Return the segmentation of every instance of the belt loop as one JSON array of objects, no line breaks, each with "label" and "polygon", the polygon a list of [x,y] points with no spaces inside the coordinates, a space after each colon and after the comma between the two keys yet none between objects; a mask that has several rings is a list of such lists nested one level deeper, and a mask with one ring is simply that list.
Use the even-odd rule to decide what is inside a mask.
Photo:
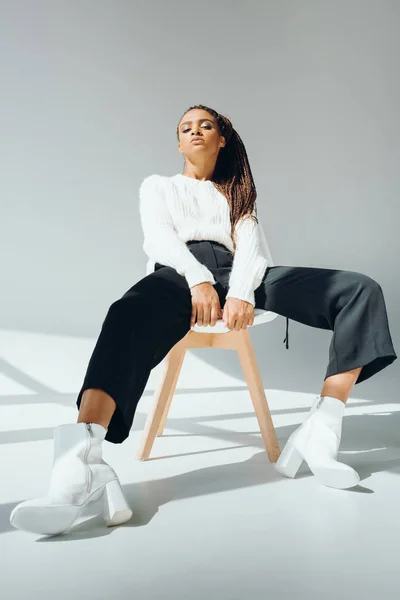
[{"label": "belt loop", "polygon": [[289,319],[290,318],[286,317],[286,336],[282,343],[285,343],[286,341],[286,349],[289,349],[289,335],[288,331],[289,325]]}]

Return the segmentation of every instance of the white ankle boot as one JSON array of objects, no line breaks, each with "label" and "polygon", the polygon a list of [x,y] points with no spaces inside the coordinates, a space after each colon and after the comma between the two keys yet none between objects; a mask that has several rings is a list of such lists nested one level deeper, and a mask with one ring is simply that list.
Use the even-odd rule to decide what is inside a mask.
[{"label": "white ankle boot", "polygon": [[324,485],[341,489],[349,488],[358,484],[360,480],[358,473],[348,465],[337,461],[337,455],[341,438],[342,420],[345,404],[337,398],[327,396],[318,397],[314,402],[310,412],[304,423],[291,434],[275,466],[278,471],[285,476],[294,478],[304,459],[306,461],[310,469],[320,482]]},{"label": "white ankle boot", "polygon": [[54,458],[48,494],[43,497],[22,502],[15,507],[10,516],[10,523],[16,528],[40,534],[49,535],[64,533],[70,529],[86,507],[101,499],[101,514],[108,526],[118,525],[130,519],[132,512],[125,499],[116,473],[102,458],[102,444],[107,430],[99,424],[76,423],[57,426],[54,431]]}]

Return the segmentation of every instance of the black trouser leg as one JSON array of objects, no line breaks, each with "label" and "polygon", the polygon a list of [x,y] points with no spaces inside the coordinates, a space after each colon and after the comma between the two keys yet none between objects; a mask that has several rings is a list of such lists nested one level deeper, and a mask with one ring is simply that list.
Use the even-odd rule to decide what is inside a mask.
[{"label": "black trouser leg", "polygon": [[110,422],[105,440],[115,443],[121,443],[128,437],[138,403],[143,393],[151,371],[167,354],[174,345],[187,334],[190,328],[191,306],[191,294],[185,278],[169,267],[163,267],[140,280],[110,306],[89,363],[83,383],[76,402],[79,409],[83,393],[87,389],[94,388],[103,390],[113,398],[117,406]]},{"label": "black trouser leg", "polygon": [[356,383],[362,382],[392,363],[397,358],[390,334],[385,302],[382,290],[379,284],[367,275],[351,271],[310,267],[275,266],[267,268],[263,281],[255,293],[256,307],[272,311],[291,319],[312,327],[333,330],[329,351],[329,360],[325,377],[357,368],[363,366]]}]

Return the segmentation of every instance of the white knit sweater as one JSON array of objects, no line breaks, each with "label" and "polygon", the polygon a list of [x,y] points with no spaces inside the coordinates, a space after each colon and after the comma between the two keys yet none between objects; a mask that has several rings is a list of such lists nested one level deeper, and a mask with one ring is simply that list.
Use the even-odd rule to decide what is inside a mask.
[{"label": "white knit sweater", "polygon": [[[146,269],[147,274],[153,272],[155,261],[171,267],[186,278],[189,288],[202,282],[208,281],[215,285],[216,281],[210,270],[195,258],[185,243],[190,240],[214,240],[224,245],[233,253],[233,245],[230,233],[231,228],[229,206],[225,196],[216,189],[211,181],[204,181],[180,174],[171,177],[154,174],[144,178],[139,190],[139,208],[144,238],[143,249],[149,258]],[[268,264],[268,259],[260,239],[259,225],[252,219],[243,217],[235,227],[236,247],[229,279],[229,289],[226,297],[235,297],[248,302],[255,306],[254,290],[259,286]]]}]

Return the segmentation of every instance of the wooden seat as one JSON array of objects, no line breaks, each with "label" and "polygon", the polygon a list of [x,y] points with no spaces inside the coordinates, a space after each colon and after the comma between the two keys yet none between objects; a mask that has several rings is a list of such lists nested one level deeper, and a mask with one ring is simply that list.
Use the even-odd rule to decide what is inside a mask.
[{"label": "wooden seat", "polygon": [[[175,345],[164,359],[165,367],[158,389],[155,391],[153,408],[147,419],[139,451],[137,457],[140,461],[149,458],[155,438],[162,435],[167,418],[187,348],[202,348],[207,347],[228,349],[237,351],[255,411],[268,456],[271,462],[276,462],[280,454],[280,450],[263,385],[260,375],[248,329],[237,331],[227,329],[220,318],[214,327],[210,326],[202,327],[195,324],[183,339]],[[258,309],[254,309],[255,314],[253,327],[262,323],[273,320],[278,314]]]}]

